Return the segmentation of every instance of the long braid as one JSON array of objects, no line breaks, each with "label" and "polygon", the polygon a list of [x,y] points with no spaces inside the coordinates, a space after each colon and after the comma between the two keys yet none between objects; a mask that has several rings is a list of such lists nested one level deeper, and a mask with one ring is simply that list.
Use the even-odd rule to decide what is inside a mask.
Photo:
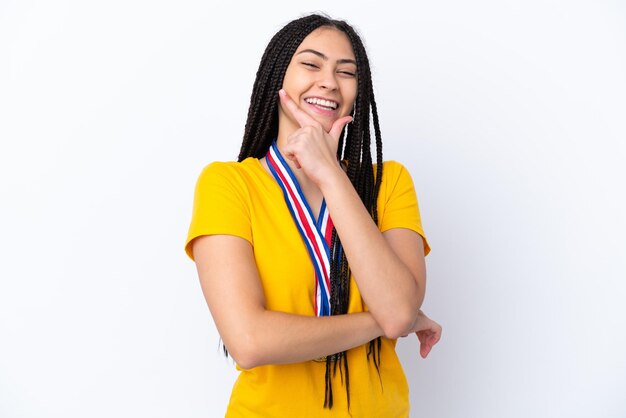
[{"label": "long braid", "polygon": [[[351,148],[363,152],[362,160],[356,155],[352,156],[356,161],[362,161],[362,165],[358,168],[355,180],[348,174],[363,202],[376,224],[378,224],[377,199],[382,178],[382,142],[377,109],[374,97],[370,68],[366,66],[359,74],[358,91],[363,93],[357,103],[359,110],[365,107],[365,111],[354,115],[361,118],[361,132],[355,132],[361,143]],[[381,337],[370,341],[367,352],[368,358],[371,358],[380,376],[380,361]],[[370,109],[372,114],[376,144],[376,154],[377,160],[375,182],[372,166],[370,131]],[[351,31],[345,31],[352,44],[356,58],[359,63],[359,53],[366,53],[359,37]]]},{"label": "long braid", "polygon": [[[326,16],[313,14],[290,22],[271,39],[262,57],[253,87],[243,140],[238,159],[240,162],[249,157],[263,158],[278,133],[278,91],[282,86],[285,73],[296,50],[306,36],[319,27],[331,27],[344,32],[351,42],[357,65],[357,96],[352,114],[353,120],[344,130],[339,141],[338,158],[347,161],[347,175],[375,223],[378,224],[377,199],[382,178],[382,142],[376,104],[374,98],[369,62],[365,48],[359,36],[351,26],[343,21],[333,20]],[[331,315],[347,314],[349,305],[350,269],[337,231],[333,228],[330,250],[331,258],[330,273]],[[348,408],[350,407],[349,372],[347,351],[327,356],[326,363],[324,407],[333,408],[332,378],[339,367],[342,380],[345,384]],[[380,377],[380,361],[381,339],[380,336],[369,343],[367,357],[372,359]],[[374,175],[371,151],[370,114],[372,115],[376,145],[376,175]]]}]

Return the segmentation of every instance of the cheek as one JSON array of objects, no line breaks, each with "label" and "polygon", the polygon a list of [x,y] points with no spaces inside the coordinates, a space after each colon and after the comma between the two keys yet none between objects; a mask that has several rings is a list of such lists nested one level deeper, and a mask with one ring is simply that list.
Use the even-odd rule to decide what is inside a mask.
[{"label": "cheek", "polygon": [[296,81],[298,80],[290,80],[284,79],[282,87],[286,91],[288,95],[293,101],[298,102],[301,95],[304,89],[301,84]]},{"label": "cheek", "polygon": [[292,73],[293,72],[288,69],[283,79],[282,85],[282,89],[283,88],[289,92],[289,90],[293,88],[294,80],[295,79]]},{"label": "cheek", "polygon": [[347,103],[346,105],[346,109],[348,113],[352,112],[356,103],[356,95],[353,95]]},{"label": "cheek", "polygon": [[349,91],[351,92],[347,95],[346,100],[347,98],[347,103],[352,103],[349,105],[349,109],[353,109],[356,100],[357,94],[357,92],[356,83],[353,85],[351,85]]}]

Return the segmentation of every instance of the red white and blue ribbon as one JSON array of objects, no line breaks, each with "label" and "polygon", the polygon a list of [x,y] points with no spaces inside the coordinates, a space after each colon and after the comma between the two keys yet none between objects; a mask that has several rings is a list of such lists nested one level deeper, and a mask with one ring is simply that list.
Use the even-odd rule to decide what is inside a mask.
[{"label": "red white and blue ribbon", "polygon": [[330,301],[330,252],[333,224],[323,199],[317,221],[315,219],[308,203],[295,176],[281,154],[275,142],[273,142],[265,157],[270,170],[283,192],[286,203],[307,248],[315,271],[315,292],[314,305],[317,316],[331,316]]}]

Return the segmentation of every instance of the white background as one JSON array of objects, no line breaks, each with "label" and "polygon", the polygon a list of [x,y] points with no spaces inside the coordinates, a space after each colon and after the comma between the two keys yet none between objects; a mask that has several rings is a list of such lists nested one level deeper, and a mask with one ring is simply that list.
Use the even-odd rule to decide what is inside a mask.
[{"label": "white background", "polygon": [[429,418],[626,417],[626,195],[626,4],[616,1],[419,1],[410,3],[331,1],[216,5],[208,1],[0,1],[0,416],[4,418],[47,417],[222,417],[235,374],[232,362],[220,356],[218,336],[202,295],[193,263],[183,253],[196,177],[207,162],[237,158],[253,80],[265,44],[282,25],[304,13],[320,10],[353,23],[361,32],[369,50],[385,143],[385,158],[402,161],[413,174],[426,231],[433,249],[427,260],[429,282],[424,310],[444,326],[443,339],[426,361],[419,358],[416,338],[402,339],[399,349],[411,387],[412,416]]}]

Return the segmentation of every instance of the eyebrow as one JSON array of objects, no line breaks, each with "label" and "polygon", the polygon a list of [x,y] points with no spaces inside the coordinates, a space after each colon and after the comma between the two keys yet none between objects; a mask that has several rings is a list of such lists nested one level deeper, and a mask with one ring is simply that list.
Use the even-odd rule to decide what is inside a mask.
[{"label": "eyebrow", "polygon": [[[326,61],[328,60],[328,57],[322,53],[313,49],[305,49],[295,54],[298,55],[304,53],[311,53],[318,56],[319,57]],[[356,61],[352,59],[341,59],[337,60],[338,65],[339,64],[352,64],[357,65]]]}]

